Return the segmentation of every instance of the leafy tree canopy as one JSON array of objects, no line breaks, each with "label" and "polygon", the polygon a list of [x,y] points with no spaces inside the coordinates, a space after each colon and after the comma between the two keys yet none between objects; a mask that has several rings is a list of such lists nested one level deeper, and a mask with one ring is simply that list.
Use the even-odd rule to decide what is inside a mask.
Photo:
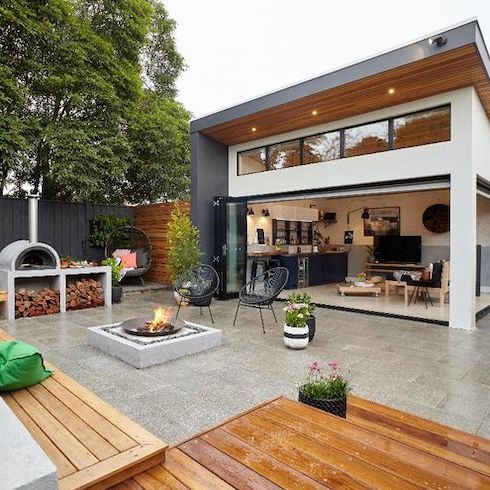
[{"label": "leafy tree canopy", "polygon": [[189,152],[188,129],[189,114],[175,99],[175,80],[184,68],[184,63],[176,48],[173,36],[175,25],[163,6],[155,0],[5,0],[0,7],[0,194],[22,195],[28,189],[40,192],[44,198],[114,203],[127,202],[133,203],[185,197],[189,186]]}]

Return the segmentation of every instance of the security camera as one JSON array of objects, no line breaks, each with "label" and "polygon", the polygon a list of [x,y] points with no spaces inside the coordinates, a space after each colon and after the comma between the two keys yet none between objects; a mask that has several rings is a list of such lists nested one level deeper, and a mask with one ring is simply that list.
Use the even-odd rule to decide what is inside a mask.
[{"label": "security camera", "polygon": [[434,45],[434,43],[437,47],[441,47],[444,46],[447,42],[447,38],[440,35],[436,36],[430,37],[428,41],[430,45]]}]

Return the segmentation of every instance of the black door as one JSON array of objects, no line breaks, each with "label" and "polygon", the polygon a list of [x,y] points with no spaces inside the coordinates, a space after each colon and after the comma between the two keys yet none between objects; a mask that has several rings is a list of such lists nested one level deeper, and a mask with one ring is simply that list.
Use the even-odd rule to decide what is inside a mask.
[{"label": "black door", "polygon": [[220,287],[217,295],[222,299],[236,297],[241,287],[245,284],[246,278],[247,248],[247,224],[246,220],[247,210],[247,202],[240,198],[215,197],[213,202],[215,234],[214,247],[214,264],[220,278]]}]

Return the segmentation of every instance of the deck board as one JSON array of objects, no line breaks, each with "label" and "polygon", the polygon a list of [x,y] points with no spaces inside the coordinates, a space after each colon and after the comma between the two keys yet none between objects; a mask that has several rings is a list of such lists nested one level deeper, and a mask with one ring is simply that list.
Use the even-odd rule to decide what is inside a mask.
[{"label": "deck board", "polygon": [[[140,485],[130,478],[164,462],[167,445],[86,389],[55,367],[45,362],[55,372],[52,376],[37,385],[1,395],[12,410],[53,462],[57,469],[58,482],[60,490],[86,489],[101,490],[125,481],[122,488],[138,489]],[[0,329],[0,340],[11,340],[9,336]]]},{"label": "deck board", "polygon": [[[182,442],[168,451],[166,462],[130,480],[145,490],[171,488],[207,489],[224,488],[249,489],[257,488],[264,489],[284,488],[289,489],[409,489],[454,490],[490,488],[489,468],[487,457],[490,441],[455,429],[365,400],[350,396],[347,419],[342,419],[283,397],[262,404]],[[124,490],[134,487],[115,487]]]}]

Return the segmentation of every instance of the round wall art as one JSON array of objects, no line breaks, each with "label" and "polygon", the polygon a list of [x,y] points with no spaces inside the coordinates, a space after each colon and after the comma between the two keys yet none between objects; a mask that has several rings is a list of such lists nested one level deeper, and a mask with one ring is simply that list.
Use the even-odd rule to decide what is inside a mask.
[{"label": "round wall art", "polygon": [[434,233],[444,233],[449,231],[450,224],[449,217],[449,206],[445,204],[435,204],[430,206],[424,211],[422,219],[424,225],[426,229]]}]

